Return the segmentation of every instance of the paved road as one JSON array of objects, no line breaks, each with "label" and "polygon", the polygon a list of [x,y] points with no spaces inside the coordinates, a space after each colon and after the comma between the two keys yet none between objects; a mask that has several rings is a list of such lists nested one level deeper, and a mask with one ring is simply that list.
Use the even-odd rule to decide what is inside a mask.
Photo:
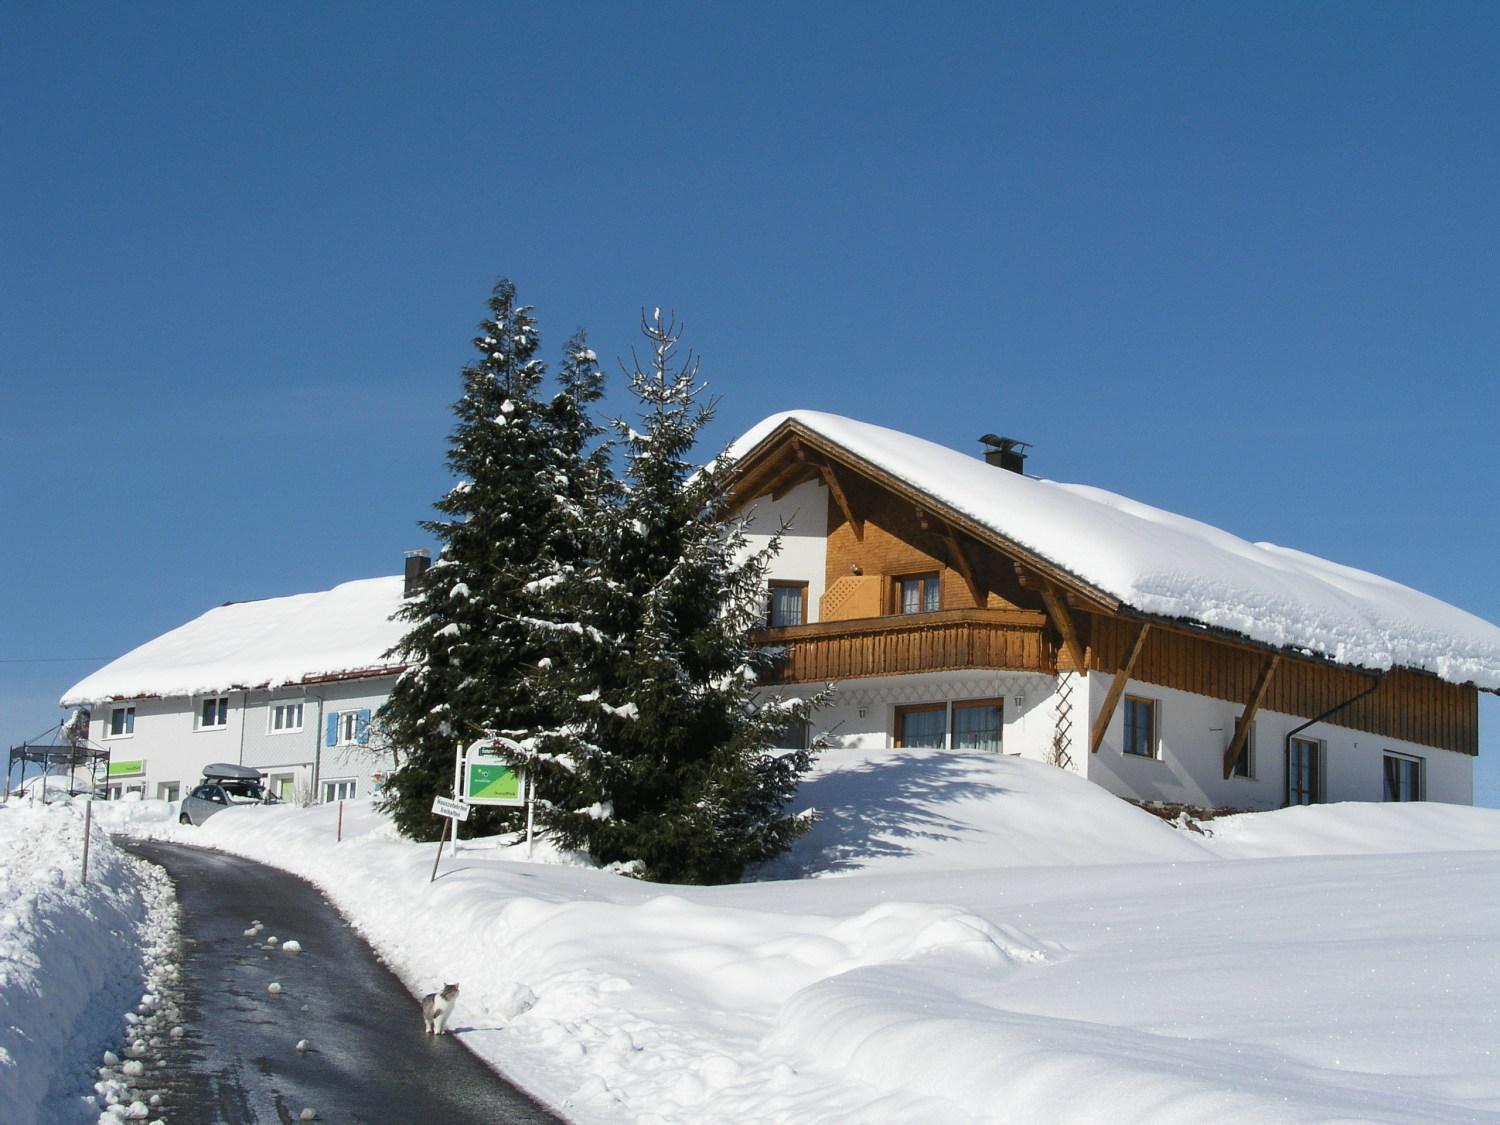
[{"label": "paved road", "polygon": [[[454,1038],[425,1036],[418,1004],[315,887],[283,871],[210,850],[156,842],[119,841],[127,850],[164,867],[176,885],[181,911],[183,941],[181,1010],[185,1035],[166,1052],[162,1114],[171,1124],[242,1125],[296,1122],[303,1108],[315,1108],[320,1122],[437,1125],[555,1122],[559,1119],[491,1071]],[[270,935],[297,940],[304,949],[298,955],[260,947]],[[256,918],[267,928],[254,940],[243,933]],[[311,1046],[305,1055],[294,1048],[304,1038]],[[273,980],[283,987],[279,996],[267,991]],[[464,1021],[461,997],[456,1021]]]}]

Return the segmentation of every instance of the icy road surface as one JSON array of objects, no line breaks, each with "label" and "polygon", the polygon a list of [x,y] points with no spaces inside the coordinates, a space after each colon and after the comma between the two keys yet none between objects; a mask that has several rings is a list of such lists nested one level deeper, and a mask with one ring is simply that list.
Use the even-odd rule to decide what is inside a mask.
[{"label": "icy road surface", "polygon": [[[454,1039],[425,1035],[418,1003],[313,886],[287,873],[223,853],[159,842],[131,842],[126,849],[165,868],[177,886],[182,918],[184,1040],[173,1053],[164,1115],[167,1120],[243,1125],[296,1121],[304,1109],[314,1109],[320,1122],[551,1123],[558,1119],[488,1068]],[[462,994],[450,1028],[467,1027]],[[301,952],[283,951],[288,940],[298,943]],[[246,936],[254,921],[263,923],[257,935]]]}]

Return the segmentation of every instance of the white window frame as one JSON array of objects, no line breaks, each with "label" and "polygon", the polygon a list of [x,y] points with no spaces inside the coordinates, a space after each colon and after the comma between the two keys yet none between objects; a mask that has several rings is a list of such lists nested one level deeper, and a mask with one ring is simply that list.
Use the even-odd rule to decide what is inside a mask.
[{"label": "white window frame", "polygon": [[[305,701],[296,699],[273,700],[268,707],[267,716],[267,734],[272,735],[299,733],[304,730],[305,714]],[[292,708],[296,709],[297,725],[276,726],[277,712],[286,712]]]},{"label": "white window frame", "polygon": [[358,745],[360,708],[337,711],[337,729],[338,733],[335,745],[341,747]]},{"label": "white window frame", "polygon": [[1284,786],[1284,795],[1285,807],[1298,807],[1300,803],[1294,805],[1291,799],[1293,795],[1293,787],[1291,773],[1291,752],[1294,745],[1301,744],[1310,753],[1312,760],[1312,791],[1310,804],[1320,804],[1325,802],[1326,782],[1324,773],[1326,744],[1324,740],[1295,735],[1287,743],[1286,766],[1287,775]]},{"label": "white window frame", "polygon": [[[296,795],[296,782],[297,776],[295,772],[271,772],[268,777],[266,785],[266,791],[287,803],[293,803]],[[282,796],[281,789],[283,783],[290,783],[289,796]]]},{"label": "white window frame", "polygon": [[[1257,780],[1257,765],[1255,749],[1256,723],[1252,720],[1249,727],[1242,753],[1241,759],[1245,764],[1243,773],[1231,770],[1229,778],[1247,781]],[[1231,722],[1231,740],[1241,724],[1237,715]]]},{"label": "white window frame", "polygon": [[[321,803],[328,804],[341,800],[354,799],[357,794],[357,778],[346,778],[324,779],[319,782],[322,795]],[[347,786],[347,795],[340,795],[336,788],[341,789]]]},{"label": "white window frame", "polygon": [[[180,799],[182,790],[180,781],[165,781],[157,783],[157,800],[176,801]],[[165,793],[168,789],[173,791],[170,797]]]},{"label": "white window frame", "polygon": [[[134,734],[134,724],[136,716],[136,709],[134,705],[112,705],[105,720],[102,738],[107,740],[132,738]],[[114,716],[117,712],[125,715],[126,719],[122,725],[124,729],[119,733],[113,733]]]},{"label": "white window frame", "polygon": [[[1121,699],[1126,708],[1121,712],[1122,732],[1121,748],[1123,757],[1133,760],[1154,761],[1162,761],[1162,737],[1163,715],[1162,700],[1142,695],[1127,694]],[[1128,720],[1129,706],[1131,702],[1146,704],[1151,708],[1152,719],[1151,736],[1151,754],[1142,754],[1131,751],[1127,746],[1129,727]]]},{"label": "white window frame", "polygon": [[1385,749],[1382,754],[1381,769],[1382,801],[1394,803],[1405,803],[1401,798],[1393,799],[1385,795],[1385,759],[1392,759],[1415,764],[1415,794],[1404,801],[1417,802],[1427,801],[1426,760],[1416,755]]},{"label": "white window frame", "polygon": [[[194,730],[203,732],[226,730],[229,725],[229,695],[224,694],[199,697],[195,700],[194,721]],[[220,721],[211,724],[203,722],[205,706],[217,703],[216,710],[221,717]]]}]

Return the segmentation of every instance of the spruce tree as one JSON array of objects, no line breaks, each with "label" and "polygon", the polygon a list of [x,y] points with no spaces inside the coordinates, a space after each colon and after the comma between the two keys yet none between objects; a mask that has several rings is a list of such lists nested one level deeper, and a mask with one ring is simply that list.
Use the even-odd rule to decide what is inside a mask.
[{"label": "spruce tree", "polygon": [[658,313],[641,323],[652,353],[645,371],[637,362],[629,383],[642,408],[641,430],[616,422],[628,476],[614,504],[597,507],[590,520],[591,563],[554,571],[533,628],[559,646],[533,674],[533,693],[549,717],[514,746],[518,756],[529,755],[541,795],[552,803],[543,820],[558,842],[660,881],[711,883],[737,881],[746,868],[783,852],[806,825],[784,811],[811,762],[810,752],[771,753],[787,723],[803,719],[823,700],[756,700],[755,689],[771,658],[755,645],[750,631],[764,620],[767,566],[780,538],[765,551],[750,552],[743,524],[729,519],[722,497],[730,462],[722,457],[699,469],[690,458],[700,431],[713,415],[691,352],[679,363],[673,358],[681,332]]},{"label": "spruce tree", "polygon": [[[547,653],[547,639],[525,623],[546,591],[536,581],[562,569],[583,546],[577,535],[601,465],[586,449],[598,430],[588,420],[588,408],[602,393],[599,369],[581,334],[570,342],[557,395],[547,402],[539,396],[545,367],[536,357],[539,341],[531,308],[517,304],[515,287],[504,279],[495,285],[487,317],[473,342],[481,357],[465,369],[447,461],[458,482],[435,506],[443,517],[422,525],[442,543],[439,557],[398,613],[411,626],[393,653],[409,664],[378,716],[382,737],[399,751],[384,803],[403,835],[434,839],[443,826],[431,813],[432,797],[451,793],[455,748],[484,736],[517,734],[545,721],[525,680]],[[469,823],[480,831],[493,830],[501,820],[494,810],[479,810]]]}]

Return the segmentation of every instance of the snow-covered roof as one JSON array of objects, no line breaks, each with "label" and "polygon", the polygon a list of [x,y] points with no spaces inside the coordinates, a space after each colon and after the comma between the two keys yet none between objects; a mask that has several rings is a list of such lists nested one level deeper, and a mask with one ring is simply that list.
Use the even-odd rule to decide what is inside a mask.
[{"label": "snow-covered roof", "polygon": [[181,696],[242,689],[269,688],[301,682],[387,673],[401,666],[384,655],[403,637],[406,625],[390,619],[404,597],[402,576],[350,581],[325,591],[219,606],[117,658],[70,688],[59,702],[66,707],[122,698]]},{"label": "snow-covered roof", "polygon": [[730,446],[730,455],[743,457],[789,422],[914,488],[1142,614],[1199,623],[1280,648],[1303,650],[1346,664],[1380,671],[1396,666],[1429,671],[1447,681],[1500,692],[1500,628],[1472,614],[1393,581],[1274,544],[1249,542],[1222,530],[1098,488],[1039,479],[992,467],[983,460],[908,434],[826,413],[798,410],[773,415],[755,426]]}]

